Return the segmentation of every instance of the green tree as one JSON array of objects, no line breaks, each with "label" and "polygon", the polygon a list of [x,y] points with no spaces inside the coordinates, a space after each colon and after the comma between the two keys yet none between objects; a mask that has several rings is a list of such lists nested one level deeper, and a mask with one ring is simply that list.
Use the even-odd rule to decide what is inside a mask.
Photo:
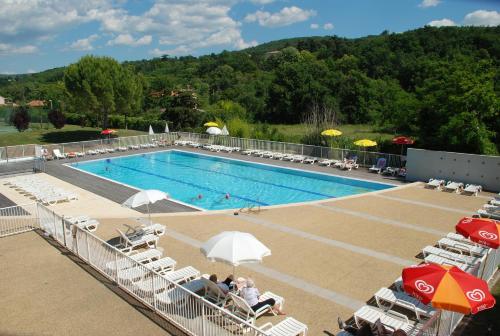
[{"label": "green tree", "polygon": [[108,128],[108,116],[113,113],[129,113],[132,111],[139,111],[141,106],[142,90],[141,80],[133,73],[129,67],[121,66],[118,62],[111,58],[107,57],[85,56],[76,63],[69,66],[64,73],[64,80],[65,86],[70,98],[70,102],[81,112],[91,112],[96,119],[98,124],[103,128]]}]

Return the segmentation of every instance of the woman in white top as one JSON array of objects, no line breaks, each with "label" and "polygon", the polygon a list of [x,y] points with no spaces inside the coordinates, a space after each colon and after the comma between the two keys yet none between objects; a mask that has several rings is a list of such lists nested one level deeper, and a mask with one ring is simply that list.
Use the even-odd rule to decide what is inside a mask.
[{"label": "woman in white top", "polygon": [[254,281],[250,278],[246,280],[246,287],[243,287],[240,292],[240,296],[244,298],[251,307],[253,311],[256,311],[264,306],[269,305],[274,312],[279,315],[286,315],[279,307],[276,303],[274,299],[270,298],[263,301],[259,301],[260,294],[259,290],[255,286]]}]

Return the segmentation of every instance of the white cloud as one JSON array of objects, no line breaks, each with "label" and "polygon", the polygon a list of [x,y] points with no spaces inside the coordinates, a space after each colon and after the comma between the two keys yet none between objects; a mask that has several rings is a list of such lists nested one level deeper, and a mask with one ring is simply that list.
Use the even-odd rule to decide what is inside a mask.
[{"label": "white cloud", "polygon": [[16,54],[32,54],[37,52],[38,48],[37,47],[32,45],[16,46],[11,44],[5,43],[0,43],[0,56]]},{"label": "white cloud", "polygon": [[107,42],[107,45],[125,45],[134,47],[147,45],[151,44],[152,40],[152,36],[150,35],[145,35],[140,38],[136,39],[131,35],[129,34],[120,34],[115,38]]},{"label": "white cloud", "polygon": [[102,11],[111,8],[112,0],[91,0],[87,1],[75,0],[9,0],[1,2],[0,19],[0,41],[5,42],[12,42],[35,41],[39,39],[46,39],[51,37],[66,29],[81,23],[86,22],[92,19],[88,14],[92,10]]},{"label": "white cloud", "polygon": [[425,8],[434,7],[440,4],[441,2],[441,0],[422,0],[422,1],[419,6],[420,7]]},{"label": "white cloud", "polygon": [[319,24],[313,23],[311,23],[310,26],[311,29],[318,29],[319,28]]},{"label": "white cloud", "polygon": [[30,74],[38,72],[35,70],[30,68],[30,69],[27,70],[26,73]]},{"label": "white cloud", "polygon": [[495,26],[500,25],[500,12],[494,11],[478,10],[473,12],[466,15],[464,19],[464,25],[469,26]]},{"label": "white cloud", "polygon": [[452,20],[445,18],[444,19],[431,21],[426,25],[435,27],[450,26],[456,26],[456,23]]},{"label": "white cloud", "polygon": [[332,30],[334,29],[334,25],[331,23],[327,23],[323,25],[323,29],[326,30]]},{"label": "white cloud", "polygon": [[285,7],[280,11],[275,13],[271,13],[263,11],[258,11],[254,13],[247,15],[244,20],[247,22],[258,22],[260,26],[270,27],[274,27],[285,26],[293,24],[299,22],[305,21],[312,17],[316,15],[316,11],[312,10],[305,10],[295,6],[290,7]]},{"label": "white cloud", "polygon": [[100,37],[96,34],[93,34],[86,38],[80,39],[79,39],[70,44],[70,46],[65,50],[85,51],[89,51],[94,49],[92,43]]},{"label": "white cloud", "polygon": [[184,45],[182,45],[175,48],[162,50],[158,48],[152,49],[149,53],[152,55],[157,57],[165,55],[169,55],[176,56],[189,54],[192,50],[188,47]]}]

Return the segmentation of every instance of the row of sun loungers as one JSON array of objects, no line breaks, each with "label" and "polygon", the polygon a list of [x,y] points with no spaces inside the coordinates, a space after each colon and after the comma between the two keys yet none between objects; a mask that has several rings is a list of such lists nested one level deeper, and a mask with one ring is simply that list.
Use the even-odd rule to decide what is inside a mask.
[{"label": "row of sun loungers", "polygon": [[441,191],[441,190],[458,193],[477,196],[482,190],[481,185],[467,184],[466,183],[465,188],[463,183],[459,182],[451,181],[446,182],[443,180],[431,178],[426,185],[427,188]]},{"label": "row of sun loungers", "polygon": [[[271,306],[267,305],[254,312],[245,300],[239,296],[237,292],[224,293],[217,284],[209,280],[207,275],[202,276],[199,270],[190,265],[176,270],[177,262],[169,257],[163,257],[163,250],[155,246],[159,236],[165,234],[165,227],[159,224],[144,226],[129,235],[118,230],[121,242],[114,247],[127,254],[115,261],[111,261],[105,264],[105,273],[117,278],[120,283],[141,297],[149,297],[154,296],[154,300],[158,306],[167,306],[172,304],[183,305],[189,296],[189,291],[199,293],[207,300],[219,306],[227,312],[242,319],[251,324],[255,324],[257,318],[269,312],[274,313]],[[274,325],[268,322],[260,328],[271,336],[292,336],[305,335],[308,326],[288,316],[286,319]],[[266,292],[261,295],[262,300],[272,298],[282,307],[285,302],[284,298],[271,292]],[[76,221],[87,218],[82,217],[70,218]],[[184,290],[176,285],[180,285],[190,291]],[[138,251],[142,246],[148,249]]]},{"label": "row of sun loungers", "polygon": [[500,192],[498,195],[491,199],[488,203],[484,204],[482,209],[478,209],[477,212],[478,216],[484,218],[488,218],[496,220],[500,220]]},{"label": "row of sun loungers", "polygon": [[75,193],[69,192],[61,188],[56,187],[45,181],[36,177],[35,175],[30,175],[26,176],[18,176],[10,179],[4,184],[9,186],[24,195],[40,202],[45,205],[54,205],[60,202],[67,202],[79,199]]},{"label": "row of sun loungers", "polygon": [[87,216],[72,216],[68,217],[65,217],[66,222],[70,223],[72,225],[76,225],[81,228],[84,229],[88,230],[89,232],[93,232],[97,230],[97,228],[100,224],[100,222]]},{"label": "row of sun loungers", "polygon": [[[339,319],[339,327],[344,330],[336,335],[350,336],[365,323],[372,325],[380,323],[387,329],[393,332],[400,329],[410,335],[418,333],[421,327],[436,311],[431,305],[425,305],[417,299],[405,293],[402,287],[402,279],[400,276],[389,288],[385,287],[380,288],[374,295],[376,306],[366,305],[357,310],[354,314],[354,325],[348,326]],[[441,238],[435,246],[426,246],[422,251],[425,262],[454,266],[472,274],[476,275],[490,249],[479,245],[457,233],[448,233],[445,237]],[[409,312],[404,314],[400,311]]]}]

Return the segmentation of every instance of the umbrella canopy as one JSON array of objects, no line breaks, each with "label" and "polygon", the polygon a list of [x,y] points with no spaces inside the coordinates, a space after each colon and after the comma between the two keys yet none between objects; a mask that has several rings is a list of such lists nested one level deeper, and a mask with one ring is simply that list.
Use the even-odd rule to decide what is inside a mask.
[{"label": "umbrella canopy", "polygon": [[362,147],[372,147],[377,145],[377,142],[367,139],[361,139],[363,140],[358,140],[353,143],[356,145]]},{"label": "umbrella canopy", "polygon": [[415,297],[425,304],[431,303],[433,307],[465,314],[474,314],[480,311],[491,308],[495,305],[495,299],[489,291],[488,284],[483,280],[475,277],[454,266],[448,266],[433,264],[420,264],[422,265],[408,267],[403,270],[402,275],[404,290],[411,295]]},{"label": "umbrella canopy", "polygon": [[211,238],[202,245],[201,252],[210,260],[223,262],[235,266],[245,263],[254,263],[261,262],[263,257],[271,255],[271,251],[251,234],[237,231],[225,231]]},{"label": "umbrella canopy", "polygon": [[106,129],[100,132],[102,133],[100,134],[105,135],[109,135],[115,133],[116,131],[112,129]]},{"label": "umbrella canopy", "polygon": [[165,124],[165,128],[164,133],[169,133],[169,129],[167,121]]},{"label": "umbrella canopy", "polygon": [[392,142],[393,144],[402,145],[410,145],[414,144],[415,141],[412,139],[408,137],[404,136],[399,136],[394,138],[393,137]]},{"label": "umbrella canopy", "polygon": [[334,129],[330,129],[326,130],[325,129],[322,133],[321,131],[321,135],[326,136],[332,136],[334,137],[342,135],[342,132],[338,130]]},{"label": "umbrella canopy", "polygon": [[220,135],[222,133],[221,129],[220,129],[216,127],[210,127],[206,130],[206,134],[207,133],[211,135]]},{"label": "umbrella canopy", "polygon": [[475,242],[490,248],[498,249],[500,246],[500,221],[492,220],[493,219],[464,217],[460,220],[456,226],[456,231],[466,237]]},{"label": "umbrella canopy", "polygon": [[221,132],[221,136],[222,135],[226,136],[229,135],[228,129],[227,128],[225,124]]},{"label": "umbrella canopy", "polygon": [[203,125],[206,127],[218,127],[219,125],[215,122],[208,122]]},{"label": "umbrella canopy", "polygon": [[129,208],[135,208],[143,205],[147,206],[149,220],[151,223],[151,218],[149,208],[149,204],[152,204],[160,200],[166,199],[170,196],[168,194],[159,190],[143,190],[128,198],[122,205]]},{"label": "umbrella canopy", "polygon": [[149,125],[149,130],[148,134],[150,135],[154,135],[155,134],[151,125]]}]

